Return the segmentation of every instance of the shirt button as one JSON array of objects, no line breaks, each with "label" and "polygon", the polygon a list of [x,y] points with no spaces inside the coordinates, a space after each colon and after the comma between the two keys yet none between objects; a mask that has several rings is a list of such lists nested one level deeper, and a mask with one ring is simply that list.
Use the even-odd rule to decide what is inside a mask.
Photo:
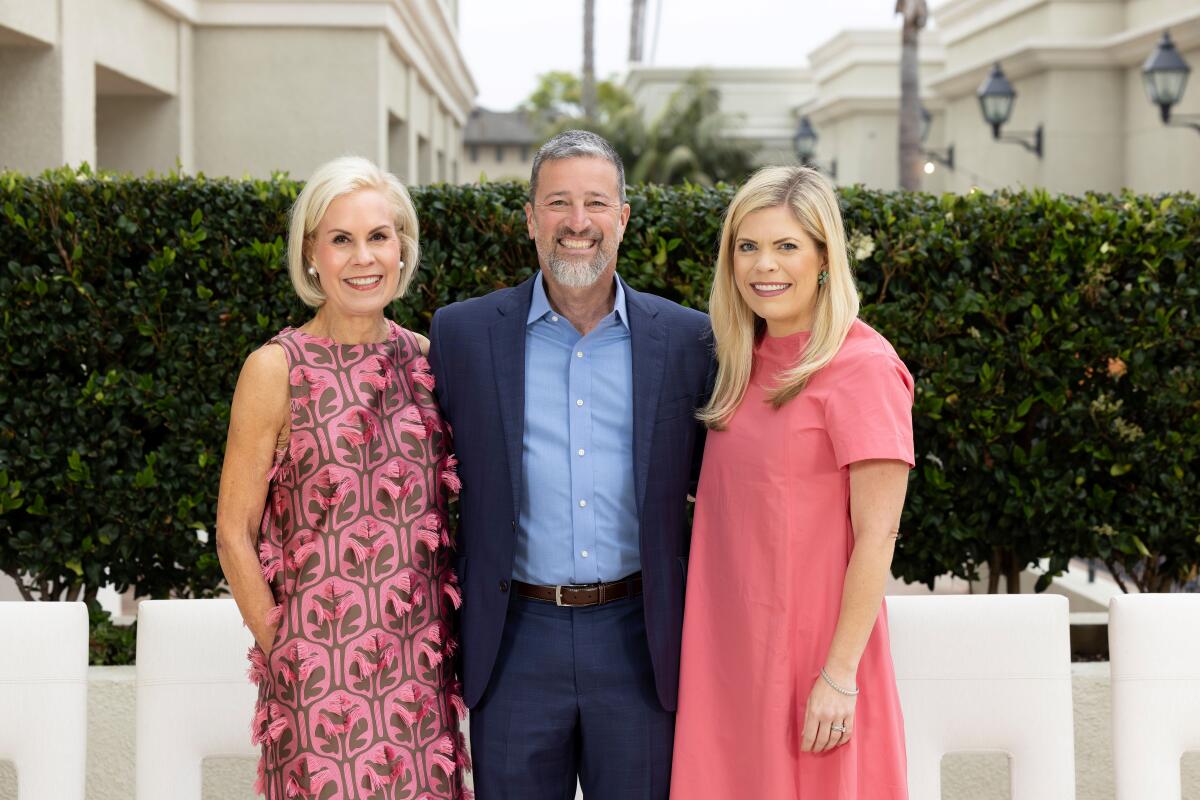
[{"label": "shirt button", "polygon": [[581,448],[577,450],[577,455],[581,457],[585,455],[585,450]]},{"label": "shirt button", "polygon": [[587,505],[587,501],[585,500],[579,500],[579,506],[584,509]]},{"label": "shirt button", "polygon": [[575,355],[576,355],[577,358],[583,358],[584,354],[582,351],[577,351]]},{"label": "shirt button", "polygon": [[507,581],[502,579],[499,583],[499,589],[501,593],[507,593],[509,586]]},{"label": "shirt button", "polygon": [[582,550],[584,551],[581,551],[581,557],[584,558],[588,558],[590,553],[586,550]]},{"label": "shirt button", "polygon": [[576,401],[576,405],[578,406],[582,406],[585,404],[584,403],[583,399],[577,399]]},{"label": "shirt button", "polygon": [[559,317],[555,315],[552,315],[551,319],[554,323],[555,322],[559,321]]}]

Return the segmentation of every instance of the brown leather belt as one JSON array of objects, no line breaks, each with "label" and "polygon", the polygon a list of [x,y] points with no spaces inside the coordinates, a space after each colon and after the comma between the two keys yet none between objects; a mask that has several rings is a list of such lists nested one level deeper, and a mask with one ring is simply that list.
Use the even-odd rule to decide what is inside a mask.
[{"label": "brown leather belt", "polygon": [[642,576],[639,572],[617,581],[580,585],[563,585],[551,586],[530,584],[519,581],[512,582],[516,592],[519,596],[551,603],[561,606],[574,607],[600,605],[630,597],[636,597],[642,593]]}]

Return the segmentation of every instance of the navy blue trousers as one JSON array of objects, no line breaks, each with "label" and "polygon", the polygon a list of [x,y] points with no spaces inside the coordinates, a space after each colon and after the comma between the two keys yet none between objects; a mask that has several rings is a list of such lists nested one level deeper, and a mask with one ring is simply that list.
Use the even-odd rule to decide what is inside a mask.
[{"label": "navy blue trousers", "polygon": [[470,715],[470,730],[476,800],[574,800],[577,778],[587,800],[664,800],[668,797],[675,714],[663,710],[657,698],[645,630],[641,597],[591,607],[569,608],[514,596],[511,601],[499,654],[485,694]]}]

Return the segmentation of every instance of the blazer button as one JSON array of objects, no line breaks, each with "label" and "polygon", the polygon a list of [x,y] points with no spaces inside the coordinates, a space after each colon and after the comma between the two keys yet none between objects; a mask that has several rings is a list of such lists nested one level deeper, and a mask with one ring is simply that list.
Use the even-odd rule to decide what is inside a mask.
[{"label": "blazer button", "polygon": [[513,530],[517,530],[517,523],[516,519],[511,521],[511,526]]},{"label": "blazer button", "polygon": [[505,580],[501,580],[499,583],[499,589],[501,593],[506,593],[509,588],[509,583]]}]

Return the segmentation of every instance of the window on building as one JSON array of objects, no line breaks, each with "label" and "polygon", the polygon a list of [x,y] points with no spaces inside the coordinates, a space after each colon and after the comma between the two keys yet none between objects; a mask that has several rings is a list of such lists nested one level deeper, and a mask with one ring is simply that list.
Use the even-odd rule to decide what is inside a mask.
[{"label": "window on building", "polygon": [[503,162],[504,154],[504,150],[503,146],[496,146],[496,162]]},{"label": "window on building", "polygon": [[520,157],[523,162],[529,160],[529,146],[523,145],[520,149]]},{"label": "window on building", "polygon": [[472,163],[476,163],[478,161],[479,149],[477,145],[470,145],[469,150],[469,156]]}]

